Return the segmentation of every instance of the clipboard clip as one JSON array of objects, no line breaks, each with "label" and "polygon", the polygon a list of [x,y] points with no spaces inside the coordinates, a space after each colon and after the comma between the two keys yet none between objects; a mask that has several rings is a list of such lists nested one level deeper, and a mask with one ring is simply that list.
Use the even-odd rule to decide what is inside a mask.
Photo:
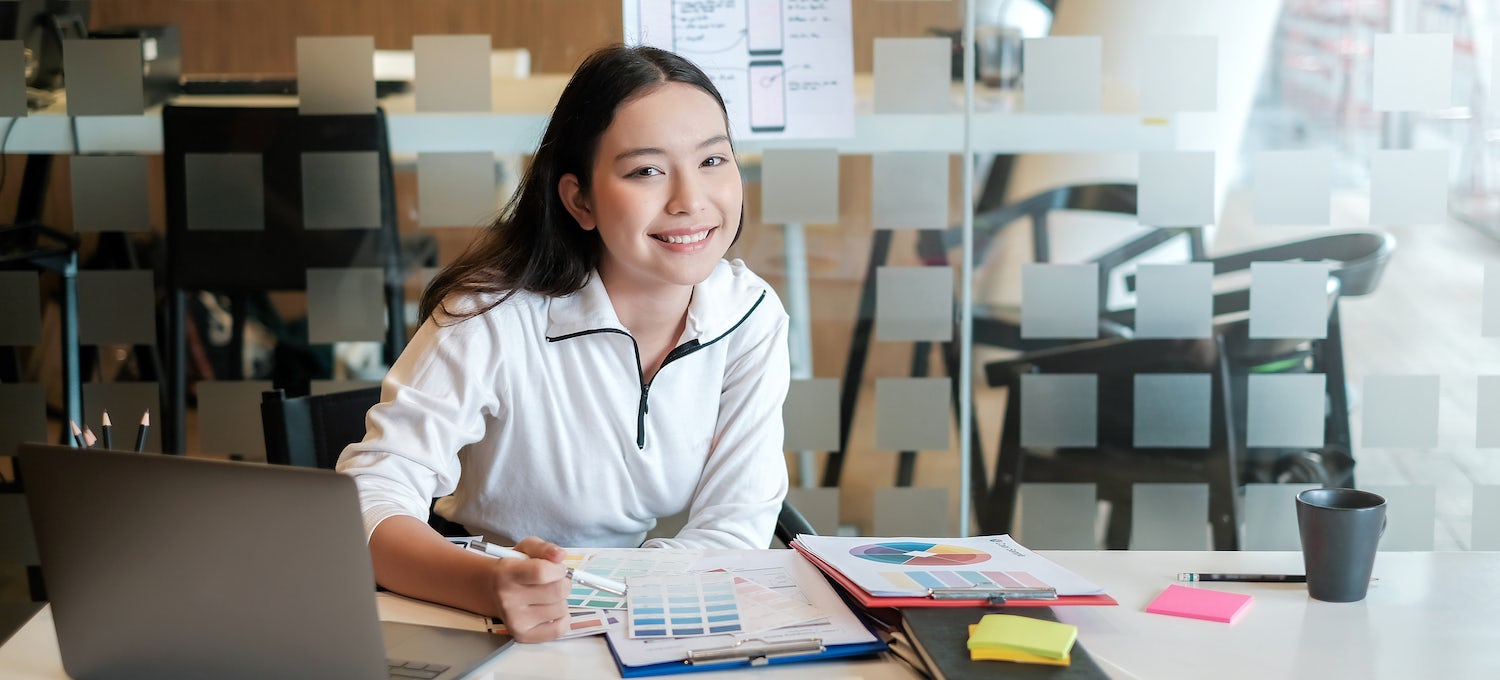
[{"label": "clipboard clip", "polygon": [[1011,600],[1057,600],[1056,588],[1046,587],[988,588],[964,587],[955,587],[953,588],[931,588],[927,590],[927,597],[934,600],[982,600],[991,605],[1002,605]]},{"label": "clipboard clip", "polygon": [[747,662],[752,666],[763,666],[768,664],[770,658],[823,653],[826,649],[820,638],[813,638],[775,642],[767,642],[758,638],[737,641],[728,646],[688,651],[685,662],[690,665],[701,665],[737,662]]}]

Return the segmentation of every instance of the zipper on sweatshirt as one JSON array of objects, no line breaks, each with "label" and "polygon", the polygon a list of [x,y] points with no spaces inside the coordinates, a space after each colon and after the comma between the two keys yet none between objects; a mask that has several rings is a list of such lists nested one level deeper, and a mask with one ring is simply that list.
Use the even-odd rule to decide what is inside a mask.
[{"label": "zipper on sweatshirt", "polygon": [[[547,337],[547,342],[555,342],[581,336],[605,333],[615,333],[623,335],[631,340],[637,366],[637,375],[640,382],[640,397],[637,410],[637,432],[636,443],[639,451],[645,447],[645,418],[649,410],[648,398],[652,382],[644,379],[643,364],[638,343],[632,335],[625,330],[614,328],[601,328],[588,330],[557,337]],[[722,334],[707,342],[701,342],[696,339],[690,340],[672,349],[657,369],[657,376],[670,363],[687,356],[726,337],[744,323],[766,297],[763,291],[760,296],[740,320]]]}]

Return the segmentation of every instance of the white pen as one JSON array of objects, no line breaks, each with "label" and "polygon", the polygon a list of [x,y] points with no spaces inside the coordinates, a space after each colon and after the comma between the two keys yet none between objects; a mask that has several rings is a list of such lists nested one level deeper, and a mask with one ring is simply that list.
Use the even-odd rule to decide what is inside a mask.
[{"label": "white pen", "polygon": [[[579,584],[624,597],[627,592],[627,586],[620,582],[604,577],[571,568],[566,568],[566,577]],[[531,557],[526,554],[510,548],[497,546],[478,539],[467,542],[469,547],[495,557],[506,559],[526,559]]]}]

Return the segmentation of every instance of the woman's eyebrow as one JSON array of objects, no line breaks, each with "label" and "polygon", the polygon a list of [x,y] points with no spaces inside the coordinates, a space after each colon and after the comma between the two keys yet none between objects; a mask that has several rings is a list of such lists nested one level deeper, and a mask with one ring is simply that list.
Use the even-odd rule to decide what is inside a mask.
[{"label": "woman's eyebrow", "polygon": [[[662,155],[666,155],[666,151],[657,147],[642,147],[624,151],[617,155],[614,160],[616,162],[643,156]],[[729,139],[727,135],[720,134],[709,138],[703,142],[698,147],[699,150],[722,143],[728,143]]]}]

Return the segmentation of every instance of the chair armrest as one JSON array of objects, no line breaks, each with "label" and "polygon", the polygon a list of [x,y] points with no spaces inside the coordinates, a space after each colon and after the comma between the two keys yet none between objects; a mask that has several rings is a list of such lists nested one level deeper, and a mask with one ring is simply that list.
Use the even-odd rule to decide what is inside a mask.
[{"label": "chair armrest", "polygon": [[778,516],[774,532],[775,537],[783,543],[788,544],[800,534],[816,535],[816,531],[800,512],[788,502],[784,501]]}]

